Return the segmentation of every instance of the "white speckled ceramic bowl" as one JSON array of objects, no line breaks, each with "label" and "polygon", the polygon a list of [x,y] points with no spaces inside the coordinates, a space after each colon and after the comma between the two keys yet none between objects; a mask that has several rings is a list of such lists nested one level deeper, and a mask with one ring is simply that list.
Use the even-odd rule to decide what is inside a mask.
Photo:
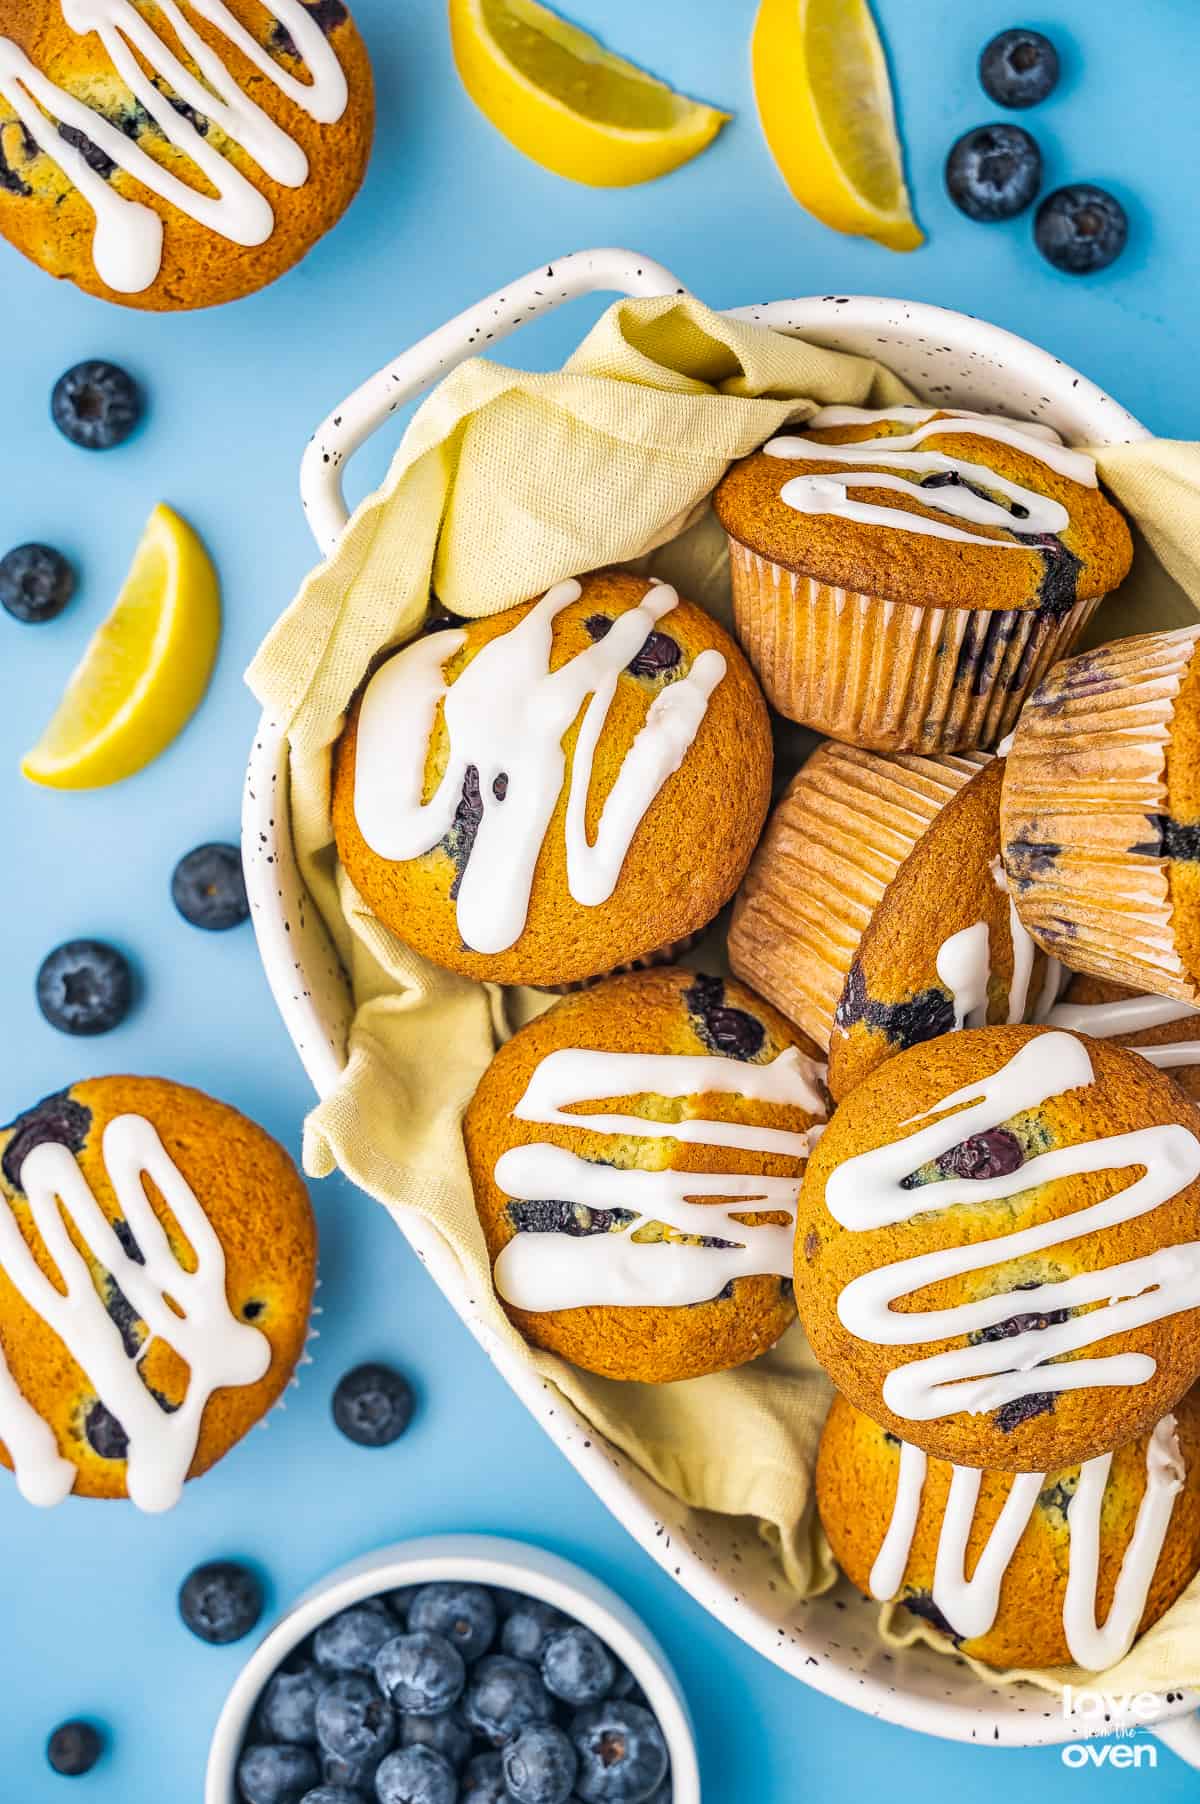
[{"label": "white speckled ceramic bowl", "polygon": [[[562,1452],[631,1533],[685,1589],[741,1638],[804,1682],[872,1715],[936,1735],[989,1745],[1044,1744],[1085,1737],[1096,1725],[1063,1717],[1056,1699],[1028,1686],[1006,1687],[979,1681],[965,1665],[923,1648],[889,1651],[874,1633],[875,1609],[845,1586],[822,1598],[799,1602],[780,1580],[775,1560],[748,1522],[693,1513],[653,1483],[497,1343],[467,1294],[459,1267],[435,1232],[417,1214],[398,1212],[399,1226],[468,1327]],[[1045,421],[1073,443],[1132,442],[1149,434],[1109,395],[1048,353],[986,322],[927,305],[870,297],[822,296],[760,303],[733,310],[736,316],[885,362],[930,403],[962,405]],[[323,554],[331,548],[347,519],[339,475],[345,459],[401,405],[473,353],[485,332],[493,345],[528,319],[575,296],[602,290],[646,296],[685,292],[668,270],[630,251],[602,250],[575,254],[531,273],[449,322],[362,385],[318,429],[304,457],[301,488],[310,524]],[[251,755],[244,801],[243,846],[254,924],[266,973],[285,1023],[318,1094],[330,1092],[342,1070],[351,1004],[346,979],[318,916],[302,893],[288,832],[287,760],[280,732],[264,718]],[[1163,1738],[1200,1767],[1195,1695],[1164,1700],[1163,1718],[1188,1718],[1168,1725]]]},{"label": "white speckled ceramic bowl", "polygon": [[399,1542],[347,1564],[310,1589],[267,1633],[233,1685],[215,1728],[206,1775],[204,1804],[239,1804],[235,1778],[238,1757],[257,1701],[267,1681],[290,1652],[327,1618],[366,1598],[407,1585],[454,1580],[507,1588],[545,1601],[592,1628],[632,1672],[662,1728],[672,1760],[673,1804],[700,1804],[700,1781],[691,1723],[686,1701],[663,1651],[642,1622],[615,1593],[581,1569],[537,1547],[509,1539],[475,1535],[456,1535]]}]

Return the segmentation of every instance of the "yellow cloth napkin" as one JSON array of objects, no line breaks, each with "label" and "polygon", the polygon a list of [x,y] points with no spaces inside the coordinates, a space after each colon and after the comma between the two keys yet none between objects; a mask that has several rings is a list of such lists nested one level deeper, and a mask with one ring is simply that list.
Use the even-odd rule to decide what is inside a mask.
[{"label": "yellow cloth napkin", "polygon": [[[527,1348],[496,1303],[468,1178],[460,1126],[462,1112],[499,1041],[554,999],[537,992],[477,984],[429,965],[371,917],[335,861],[329,815],[329,755],[351,696],[375,654],[412,636],[423,620],[431,588],[459,616],[488,616],[579,572],[620,561],[652,568],[718,614],[729,611],[726,553],[706,500],[730,462],[826,402],[887,406],[913,397],[881,366],[716,314],[688,296],[616,303],[559,372],[535,375],[474,359],[447,376],[412,419],[383,487],[360,505],[329,560],[313,572],[254,660],[248,682],[289,738],[292,829],[300,869],[350,974],[355,1006],[343,1081],[305,1123],[305,1169],[319,1177],[338,1167],[385,1205],[422,1211],[452,1247],[496,1333],[653,1478],[694,1509],[754,1518],[778,1548],[789,1583],[808,1595],[831,1584],[835,1572],[812,1508],[812,1465],[830,1390],[796,1327],[767,1356],[737,1371],[664,1387],[613,1383]],[[1200,587],[1200,450],[1157,442],[1101,452],[1103,476],[1141,524],[1148,543],[1104,636],[1187,619]],[[1200,1682],[1200,1599],[1188,1596],[1168,1618],[1186,1622],[1176,1642],[1162,1624],[1117,1671],[1140,1662],[1128,1685]]]}]

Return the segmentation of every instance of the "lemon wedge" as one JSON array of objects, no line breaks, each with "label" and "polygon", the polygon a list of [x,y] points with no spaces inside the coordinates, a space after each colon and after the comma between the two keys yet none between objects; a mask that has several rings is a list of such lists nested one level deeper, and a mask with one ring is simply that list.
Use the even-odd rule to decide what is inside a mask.
[{"label": "lemon wedge", "polygon": [[21,761],[22,774],[35,783],[61,789],[95,788],[118,782],[148,764],[175,738],[200,703],[212,673],[220,632],[220,601],[217,575],[204,545],[192,528],[166,505],[157,506],[150,516],[114,609],[92,639],[40,741]]},{"label": "lemon wedge", "polygon": [[761,0],[752,38],[753,79],[759,115],[768,146],[796,200],[822,222],[844,233],[867,236],[895,251],[914,250],[925,240],[913,219],[905,183],[886,61],[867,0]]},{"label": "lemon wedge", "polygon": [[535,0],[449,0],[451,35],[458,72],[469,95],[491,123],[525,155],[558,175],[597,187],[625,186],[655,179],[692,158],[710,143],[730,115],[683,96],[626,60],[608,51],[596,39]]}]

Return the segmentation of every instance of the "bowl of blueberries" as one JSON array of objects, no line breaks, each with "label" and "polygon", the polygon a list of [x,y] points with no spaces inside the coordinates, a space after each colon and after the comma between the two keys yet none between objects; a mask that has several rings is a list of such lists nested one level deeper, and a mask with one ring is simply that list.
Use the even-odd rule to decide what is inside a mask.
[{"label": "bowl of blueberries", "polygon": [[207,1768],[205,1804],[699,1804],[698,1764],[687,1704],[665,1656],[644,1625],[614,1592],[575,1566],[525,1543],[487,1536],[459,1535],[398,1543],[345,1565],[302,1597],[269,1632],[236,1680],[217,1723]]}]

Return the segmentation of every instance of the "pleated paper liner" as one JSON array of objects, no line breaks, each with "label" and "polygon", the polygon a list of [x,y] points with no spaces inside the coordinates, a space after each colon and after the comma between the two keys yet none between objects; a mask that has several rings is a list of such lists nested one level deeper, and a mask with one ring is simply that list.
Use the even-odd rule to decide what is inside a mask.
[{"label": "pleated paper liner", "polygon": [[772,703],[780,712],[827,735],[876,750],[935,753],[994,746],[1012,730],[1024,700],[1056,660],[1070,652],[1099,601],[1079,601],[1063,614],[1036,607],[1007,610],[917,607],[827,585],[765,559],[731,537],[730,568],[736,630]]},{"label": "pleated paper liner", "polygon": [[1037,941],[1073,968],[1136,989],[1195,1003],[1200,996],[1175,947],[1166,860],[1146,848],[1156,842],[1154,817],[1167,812],[1165,770],[1175,702],[1200,635],[1200,627],[1123,640],[1068,660],[1052,671],[1024,710],[1007,760],[1001,806],[1001,828],[1005,865],[1021,920]]},{"label": "pleated paper liner", "polygon": [[770,1000],[827,1052],[837,1006],[861,937],[887,886],[944,805],[989,760],[986,753],[924,757],[908,753],[888,757],[831,742],[820,746],[792,781],[772,815],[737,897],[727,946],[733,973]]}]

